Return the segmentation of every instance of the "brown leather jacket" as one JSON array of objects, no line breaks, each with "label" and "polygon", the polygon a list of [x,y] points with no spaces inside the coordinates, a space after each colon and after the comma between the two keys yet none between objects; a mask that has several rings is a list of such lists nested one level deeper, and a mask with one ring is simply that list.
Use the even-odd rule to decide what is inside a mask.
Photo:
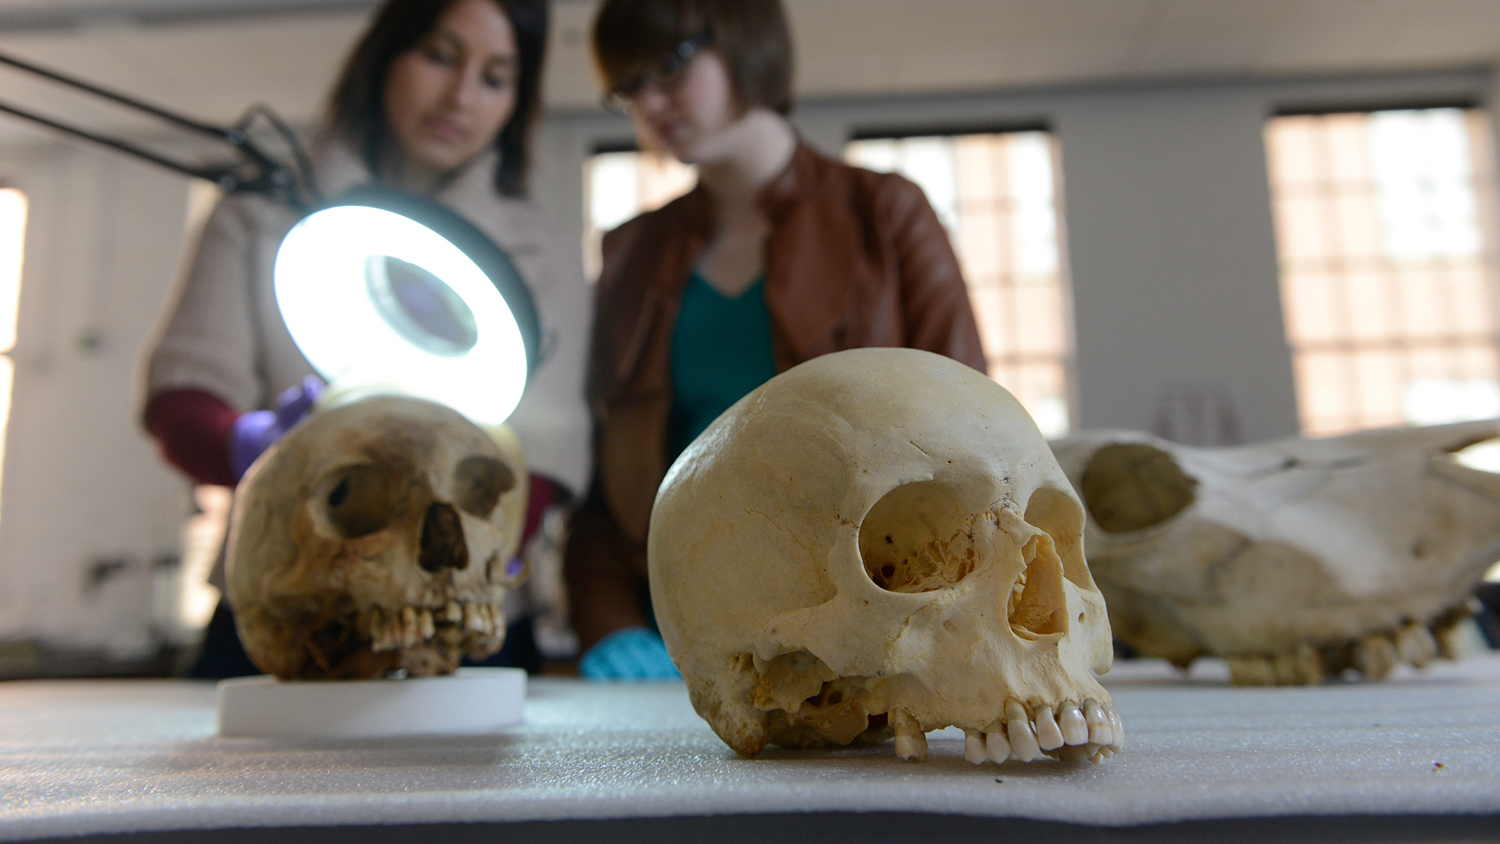
[{"label": "brown leather jacket", "polygon": [[[939,352],[984,371],[985,360],[967,290],[946,233],[919,187],[902,177],[854,168],[820,155],[803,142],[784,171],[764,189],[760,200],[773,225],[767,245],[764,289],[778,372],[822,354],[855,347],[906,346]],[[605,236],[603,268],[597,285],[588,392],[595,423],[596,469],[588,498],[573,516],[564,564],[574,624],[584,649],[616,629],[647,624],[645,537],[654,496],[672,458],[666,443],[671,405],[670,343],[686,281],[715,229],[714,209],[702,186],[657,210],[641,215]]]}]

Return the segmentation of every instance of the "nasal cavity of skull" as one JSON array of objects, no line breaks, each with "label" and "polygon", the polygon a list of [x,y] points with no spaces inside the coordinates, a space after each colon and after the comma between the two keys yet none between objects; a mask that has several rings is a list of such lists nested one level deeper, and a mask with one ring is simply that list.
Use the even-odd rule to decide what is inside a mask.
[{"label": "nasal cavity of skull", "polygon": [[441,502],[435,502],[429,506],[424,516],[421,531],[418,562],[422,569],[433,573],[447,569],[465,569],[469,563],[468,551],[459,514],[451,505]]},{"label": "nasal cavity of skull", "polygon": [[330,526],[342,537],[352,539],[372,534],[388,526],[397,518],[401,497],[404,491],[404,483],[391,472],[375,465],[362,464],[340,468],[331,473],[319,485],[323,514]]},{"label": "nasal cavity of skull", "polygon": [[1062,561],[1063,577],[1080,588],[1096,592],[1097,588],[1085,561],[1080,540],[1083,532],[1085,516],[1077,498],[1060,489],[1045,486],[1037,489],[1026,504],[1024,521],[1045,533],[1052,539],[1054,549]]},{"label": "nasal cavity of skull", "polygon": [[1034,640],[1044,635],[1066,632],[1068,624],[1062,574],[1062,564],[1049,535],[1039,534],[1030,539],[1022,548],[1022,557],[1025,562],[1024,569],[1007,596],[1007,616],[1013,632],[1023,639]]},{"label": "nasal cavity of skull", "polygon": [[494,458],[483,456],[469,456],[459,462],[454,473],[453,501],[461,509],[481,519],[487,519],[498,504],[502,496],[516,486],[516,478],[512,469]]},{"label": "nasal cavity of skull", "polygon": [[1101,529],[1110,533],[1134,532],[1161,523],[1183,511],[1195,501],[1197,481],[1185,473],[1167,451],[1145,444],[1135,443],[1114,443],[1098,449],[1090,459],[1081,479],[1079,491],[1091,516]]},{"label": "nasal cavity of skull", "polygon": [[906,593],[928,592],[949,587],[959,582],[975,570],[982,558],[975,535],[976,516],[952,490],[935,482],[927,481],[901,486],[881,497],[862,522],[859,538],[860,552],[867,574],[875,584],[888,591]]}]

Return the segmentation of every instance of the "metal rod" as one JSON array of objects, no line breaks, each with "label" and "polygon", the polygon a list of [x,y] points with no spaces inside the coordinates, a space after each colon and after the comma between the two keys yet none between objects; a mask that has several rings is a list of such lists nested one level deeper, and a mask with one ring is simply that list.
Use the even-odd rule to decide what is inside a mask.
[{"label": "metal rod", "polygon": [[229,167],[207,168],[194,167],[135,146],[124,141],[97,134],[61,123],[53,119],[0,102],[0,111],[24,118],[64,133],[150,161],[160,166],[194,177],[220,182],[225,175],[231,175]]},{"label": "metal rod", "polygon": [[0,62],[13,67],[147,113],[196,132],[227,140],[231,139],[229,130],[199,122],[127,96],[0,53]]},{"label": "metal rod", "polygon": [[133,98],[0,53],[0,63],[149,115],[179,127],[211,138],[232,148],[239,159],[236,163],[225,165],[195,165],[148,150],[124,140],[77,127],[26,109],[0,102],[0,112],[11,114],[81,139],[145,160],[176,172],[213,181],[227,192],[248,191],[273,194],[295,205],[301,205],[301,199],[296,193],[298,186],[290,171],[261,150],[251,141],[243,125],[224,128],[194,120]]}]

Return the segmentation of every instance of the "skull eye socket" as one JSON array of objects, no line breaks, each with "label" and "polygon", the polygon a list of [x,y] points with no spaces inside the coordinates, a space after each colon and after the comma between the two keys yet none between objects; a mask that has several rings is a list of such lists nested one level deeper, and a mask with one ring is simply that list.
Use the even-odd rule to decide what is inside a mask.
[{"label": "skull eye socket", "polygon": [[1079,491],[1090,514],[1103,531],[1114,534],[1134,532],[1163,523],[1187,509],[1196,499],[1197,481],[1182,470],[1170,453],[1147,444],[1117,443],[1103,446],[1091,458],[1081,478]]},{"label": "skull eye socket", "polygon": [[348,539],[369,535],[390,525],[396,519],[402,484],[391,472],[372,465],[355,465],[337,469],[320,483],[317,499],[322,505],[322,510],[327,522],[337,534]]},{"label": "skull eye socket", "polygon": [[495,459],[482,456],[469,456],[460,461],[455,470],[454,479],[453,502],[463,510],[481,519],[487,519],[499,503],[501,497],[516,486],[515,473],[505,464]]},{"label": "skull eye socket", "polygon": [[867,574],[876,585],[888,591],[908,593],[933,591],[953,586],[973,571],[980,560],[973,530],[974,516],[953,491],[934,482],[927,481],[901,486],[882,497],[865,517],[860,529],[860,552]]}]

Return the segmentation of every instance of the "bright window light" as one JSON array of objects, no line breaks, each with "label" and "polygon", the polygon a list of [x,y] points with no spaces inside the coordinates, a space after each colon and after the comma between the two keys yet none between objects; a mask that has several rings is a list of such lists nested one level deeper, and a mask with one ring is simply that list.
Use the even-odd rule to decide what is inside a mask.
[{"label": "bright window light", "polygon": [[1266,135],[1287,335],[1292,350],[1302,430],[1315,437],[1396,424],[1433,424],[1500,415],[1500,354],[1496,345],[1497,330],[1493,235],[1481,210],[1493,204],[1495,184],[1486,119],[1479,111],[1445,108],[1278,117],[1267,124]]},{"label": "bright window light", "polygon": [[[27,209],[27,199],[20,191],[13,189],[0,189],[0,353],[8,353],[15,347],[18,319],[18,311]],[[9,389],[3,394],[9,396]]]},{"label": "bright window light", "polygon": [[1474,186],[1474,174],[1463,112],[1452,109],[1378,112],[1370,115],[1367,123],[1370,158],[1385,254],[1397,260],[1473,259],[1481,254],[1483,245]]},{"label": "bright window light", "polygon": [[27,201],[24,194],[14,189],[0,189],[0,478],[3,478],[3,470],[14,375],[14,364],[9,355],[14,348],[17,338],[19,298],[24,257],[24,246],[27,212]]},{"label": "bright window light", "polygon": [[657,208],[691,189],[696,180],[696,170],[665,154],[650,152],[620,151],[593,154],[584,166],[586,210],[585,259],[587,278],[596,279],[600,270],[600,244],[603,233],[620,225],[640,213]]}]

